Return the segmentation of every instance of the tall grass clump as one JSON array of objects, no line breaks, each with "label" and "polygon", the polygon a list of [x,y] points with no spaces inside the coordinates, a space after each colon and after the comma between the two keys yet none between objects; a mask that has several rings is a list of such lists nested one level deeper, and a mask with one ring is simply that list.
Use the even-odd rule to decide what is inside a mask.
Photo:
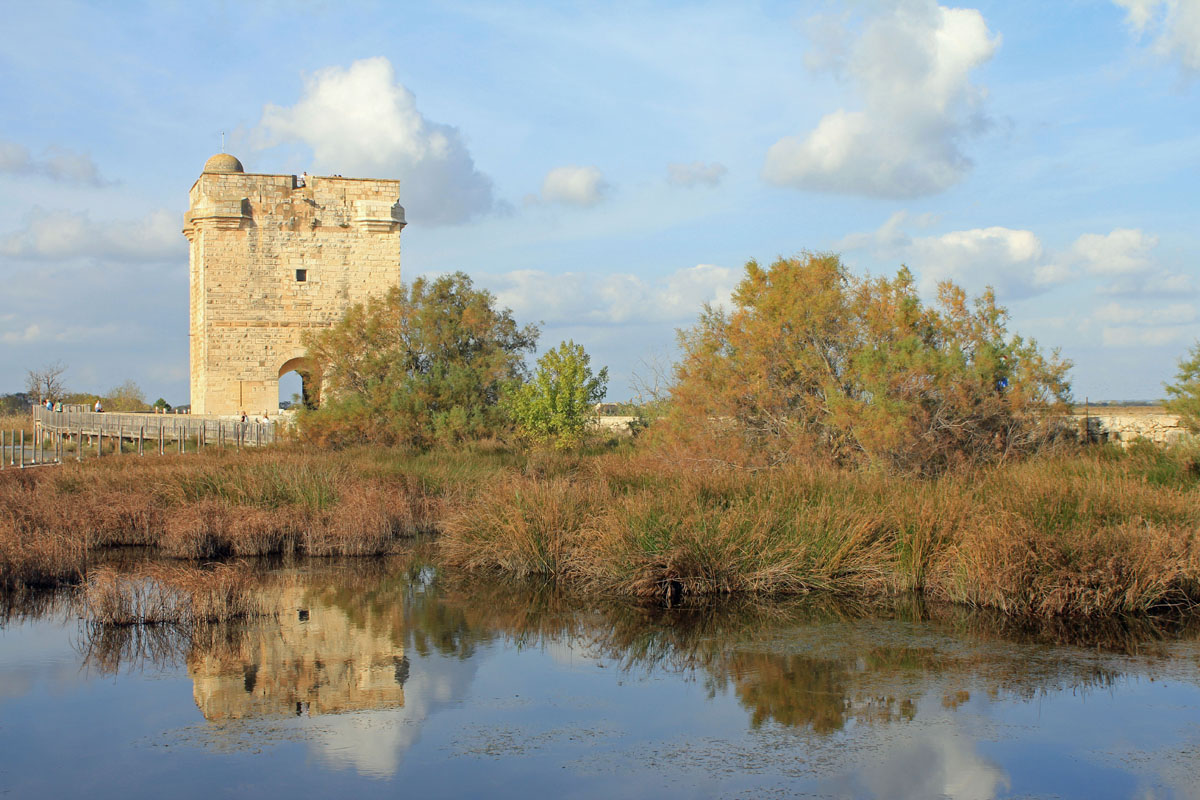
[{"label": "tall grass clump", "polygon": [[351,451],[338,454],[274,448],[270,451],[139,458],[133,456],[61,465],[52,469],[0,473],[0,580],[9,583],[68,583],[80,579],[92,553],[123,546],[149,547],[168,557],[198,559],[288,553],[316,555],[371,555],[389,552],[400,540],[434,528],[442,498],[427,491],[418,478],[397,470],[384,470]]},{"label": "tall grass clump", "polygon": [[931,597],[1024,615],[1097,615],[1188,608],[1200,602],[1200,475],[1193,475],[1193,453],[1132,447],[1129,452],[1104,449],[1049,456],[933,478],[802,463],[756,471],[659,459],[648,453],[599,457],[577,471],[549,479],[509,472],[445,513],[439,546],[444,558],[453,565],[523,575],[544,575],[594,590],[668,599],[719,593],[797,593],[817,590],[874,597],[918,590]]}]

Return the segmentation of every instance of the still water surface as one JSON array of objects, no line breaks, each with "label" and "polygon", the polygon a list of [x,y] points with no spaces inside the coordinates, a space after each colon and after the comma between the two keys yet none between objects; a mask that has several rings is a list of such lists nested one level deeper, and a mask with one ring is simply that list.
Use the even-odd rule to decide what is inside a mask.
[{"label": "still water surface", "polygon": [[990,798],[995,797],[1200,798],[1200,632],[1195,625],[1108,624],[1080,635],[1060,626],[1029,630],[997,617],[907,600],[889,607],[856,607],[820,599],[756,604],[726,602],[698,608],[650,609],[620,602],[579,602],[542,587],[500,585],[446,573],[412,557],[391,562],[311,563],[274,570],[261,589],[278,616],[190,634],[163,628],[101,630],[84,624],[66,596],[28,598],[8,608],[0,634],[0,794],[17,797],[346,797],[745,797]]}]

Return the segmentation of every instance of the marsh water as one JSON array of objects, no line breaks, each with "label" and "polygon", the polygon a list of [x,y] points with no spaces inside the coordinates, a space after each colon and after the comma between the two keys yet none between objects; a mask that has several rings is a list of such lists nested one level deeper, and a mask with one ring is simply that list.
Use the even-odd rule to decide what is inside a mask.
[{"label": "marsh water", "polygon": [[415,554],[387,561],[309,562],[271,567],[258,590],[273,613],[248,622],[189,630],[165,627],[103,628],[81,620],[68,592],[9,598],[0,630],[0,794],[16,797],[395,797],[953,797],[1200,798],[1200,626],[1124,619],[1078,628],[1065,623],[1034,625],[909,598],[885,605],[858,605],[821,598],[653,607],[623,601],[574,599],[548,586],[509,584],[445,572]]}]

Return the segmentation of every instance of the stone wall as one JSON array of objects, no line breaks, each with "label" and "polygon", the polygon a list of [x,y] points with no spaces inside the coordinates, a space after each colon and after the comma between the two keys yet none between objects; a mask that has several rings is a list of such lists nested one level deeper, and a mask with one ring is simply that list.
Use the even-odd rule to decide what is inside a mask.
[{"label": "stone wall", "polygon": [[192,187],[183,231],[190,243],[190,361],[192,413],[222,415],[276,413],[279,377],[295,369],[304,373],[302,333],[328,326],[340,318],[349,306],[381,292],[400,281],[400,233],[405,224],[398,181],[311,176],[302,187],[293,175],[245,174],[239,171],[205,171]]},{"label": "stone wall", "polygon": [[[1177,415],[1161,413],[1123,414],[1117,413],[1093,413],[1086,417],[1086,422],[1090,438],[1095,441],[1108,441],[1126,446],[1139,438],[1162,444],[1173,444],[1182,442],[1190,436],[1182,425]],[[1076,415],[1076,420],[1081,423],[1085,420],[1083,416]]]}]

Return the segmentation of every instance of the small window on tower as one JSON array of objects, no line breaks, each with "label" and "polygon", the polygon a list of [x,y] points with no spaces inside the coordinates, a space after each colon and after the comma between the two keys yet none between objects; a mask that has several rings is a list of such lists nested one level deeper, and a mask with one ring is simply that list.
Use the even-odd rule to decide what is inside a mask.
[{"label": "small window on tower", "polygon": [[295,269],[295,278],[297,282],[306,282],[307,278],[307,269]]}]

